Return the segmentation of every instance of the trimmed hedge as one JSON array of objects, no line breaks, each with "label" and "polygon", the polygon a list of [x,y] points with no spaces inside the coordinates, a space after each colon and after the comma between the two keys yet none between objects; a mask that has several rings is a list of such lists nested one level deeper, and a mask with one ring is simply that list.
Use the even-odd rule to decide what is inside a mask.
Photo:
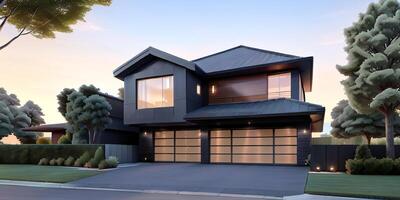
[{"label": "trimmed hedge", "polygon": [[46,158],[51,159],[60,157],[64,158],[68,158],[70,156],[78,158],[85,152],[89,152],[93,156],[98,147],[102,147],[104,150],[104,145],[88,145],[84,144],[80,145],[74,145],[68,144],[64,145],[60,144],[42,145],[36,144],[24,144],[22,145],[0,145],[0,164],[38,164],[41,158]]},{"label": "trimmed hedge", "polygon": [[391,174],[396,175],[400,175],[400,158],[394,160],[387,158],[378,159],[374,158],[371,158],[367,159],[350,159],[346,161],[346,169],[348,174],[355,174],[382,175],[387,175]]}]

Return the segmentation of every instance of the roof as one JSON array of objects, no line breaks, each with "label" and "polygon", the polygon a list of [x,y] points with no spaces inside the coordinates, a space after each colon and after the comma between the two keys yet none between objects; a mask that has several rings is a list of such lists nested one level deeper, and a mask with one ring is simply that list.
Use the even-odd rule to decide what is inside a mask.
[{"label": "roof", "polygon": [[178,65],[192,71],[196,71],[196,67],[194,63],[165,52],[152,47],[149,47],[143,51],[116,69],[115,69],[113,73],[116,78],[122,79],[128,74],[133,72],[134,71],[138,68],[156,58],[162,59]]},{"label": "roof", "polygon": [[313,123],[319,123],[314,125],[313,131],[322,131],[322,124],[325,111],[325,108],[319,105],[313,104],[291,99],[281,98],[277,99],[253,102],[232,103],[226,104],[220,104],[208,105],[200,108],[189,113],[184,118],[189,121],[223,120],[235,119],[262,118],[288,116],[310,116]]},{"label": "roof", "polygon": [[295,60],[301,57],[270,51],[240,45],[236,47],[220,52],[191,61],[197,64],[205,73],[210,73],[246,67],[250,66],[263,65],[282,62],[291,60]]},{"label": "roof", "polygon": [[24,131],[43,132],[48,132],[61,131],[65,131],[67,127],[67,123],[57,123],[55,124],[45,124],[37,126],[29,127],[21,129]]}]

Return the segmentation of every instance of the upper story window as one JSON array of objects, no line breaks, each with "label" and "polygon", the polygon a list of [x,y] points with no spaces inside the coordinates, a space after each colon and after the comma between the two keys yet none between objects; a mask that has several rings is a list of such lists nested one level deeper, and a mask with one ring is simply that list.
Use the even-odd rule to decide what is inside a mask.
[{"label": "upper story window", "polygon": [[139,80],[137,82],[137,109],[153,108],[168,107],[174,107],[174,93],[173,76],[165,76],[163,77],[151,78]]},{"label": "upper story window", "polygon": [[283,98],[291,98],[291,74],[289,73],[283,73],[281,74],[273,75],[269,75],[268,78],[268,99]]}]

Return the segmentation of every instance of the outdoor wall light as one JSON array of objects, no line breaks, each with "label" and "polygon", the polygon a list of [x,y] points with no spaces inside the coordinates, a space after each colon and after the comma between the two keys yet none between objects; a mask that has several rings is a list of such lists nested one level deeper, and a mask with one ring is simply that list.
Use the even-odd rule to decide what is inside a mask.
[{"label": "outdoor wall light", "polygon": [[305,135],[307,133],[307,129],[304,129],[303,132]]},{"label": "outdoor wall light", "polygon": [[335,170],[335,169],[332,165],[330,168],[331,173],[332,172],[336,171]]},{"label": "outdoor wall light", "polygon": [[144,132],[145,137],[147,134],[147,132]]},{"label": "outdoor wall light", "polygon": [[147,157],[145,157],[144,160],[147,161]]},{"label": "outdoor wall light", "polygon": [[317,166],[316,169],[318,171],[320,171],[320,166]]},{"label": "outdoor wall light", "polygon": [[248,121],[248,125],[251,125],[251,121]]}]

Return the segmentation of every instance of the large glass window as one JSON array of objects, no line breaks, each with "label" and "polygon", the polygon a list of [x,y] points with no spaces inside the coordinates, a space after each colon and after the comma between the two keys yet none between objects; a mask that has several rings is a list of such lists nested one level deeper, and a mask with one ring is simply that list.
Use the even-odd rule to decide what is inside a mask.
[{"label": "large glass window", "polygon": [[290,73],[282,73],[284,74],[270,75],[268,77],[268,99],[283,98],[291,98],[291,77]]},{"label": "large glass window", "polygon": [[166,76],[162,77],[138,80],[137,85],[137,109],[151,108],[166,107],[171,107],[174,105],[173,92],[173,76]]}]

